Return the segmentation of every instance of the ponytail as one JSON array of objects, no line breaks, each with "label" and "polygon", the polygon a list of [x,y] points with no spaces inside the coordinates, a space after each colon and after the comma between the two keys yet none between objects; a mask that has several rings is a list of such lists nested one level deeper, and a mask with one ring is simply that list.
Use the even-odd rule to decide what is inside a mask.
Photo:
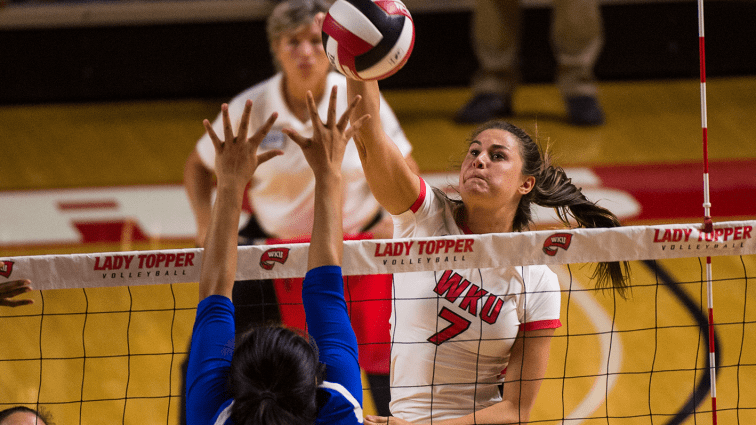
[{"label": "ponytail", "polygon": [[[548,155],[544,155],[544,166],[540,174],[536,178],[536,184],[528,200],[519,202],[521,207],[526,204],[529,213],[531,202],[544,207],[553,208],[559,219],[565,226],[572,227],[571,218],[576,222],[578,228],[611,228],[621,226],[618,218],[610,211],[587,199],[579,188],[573,184],[562,168],[550,165]],[[592,277],[596,282],[596,288],[616,290],[621,297],[626,298],[628,290],[629,263],[625,262],[602,262],[597,264]]]},{"label": "ponytail", "polygon": [[[535,186],[530,192],[522,197],[515,215],[513,226],[514,231],[528,230],[532,222],[531,203],[554,209],[560,221],[567,227],[574,227],[569,218],[573,218],[579,228],[610,228],[622,226],[618,218],[610,211],[587,199],[579,188],[573,184],[562,168],[553,166],[548,151],[544,151],[527,133],[512,124],[502,121],[493,121],[478,128],[473,134],[471,140],[483,131],[492,128],[507,131],[519,139],[523,166],[522,174],[535,177]],[[629,263],[624,262],[606,262],[598,263],[593,275],[597,289],[614,289],[621,297],[627,298],[629,289]]]}]

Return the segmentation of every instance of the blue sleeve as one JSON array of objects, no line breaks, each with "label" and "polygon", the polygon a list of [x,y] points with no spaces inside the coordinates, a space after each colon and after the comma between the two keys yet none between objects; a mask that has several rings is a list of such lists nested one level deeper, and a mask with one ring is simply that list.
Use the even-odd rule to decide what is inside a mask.
[{"label": "blue sleeve", "polygon": [[309,334],[314,338],[318,346],[321,363],[325,364],[327,373],[326,380],[340,384],[346,388],[362,405],[362,387],[358,357],[357,339],[351,325],[344,298],[341,268],[337,266],[323,266],[308,271],[304,280],[302,295],[308,329]]},{"label": "blue sleeve", "polygon": [[214,295],[203,299],[198,305],[192,336],[186,379],[186,407],[187,425],[203,425],[212,424],[218,413],[230,403],[231,399],[226,389],[227,380],[234,349],[235,328],[234,323],[234,308],[230,298]]}]

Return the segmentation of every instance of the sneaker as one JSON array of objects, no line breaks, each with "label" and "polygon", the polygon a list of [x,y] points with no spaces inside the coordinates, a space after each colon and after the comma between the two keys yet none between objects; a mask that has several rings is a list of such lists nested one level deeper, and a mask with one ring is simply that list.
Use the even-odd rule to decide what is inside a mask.
[{"label": "sneaker", "polygon": [[483,123],[492,119],[501,117],[512,116],[511,100],[508,96],[504,96],[491,93],[479,93],[466,103],[457,113],[454,118],[455,122],[463,124]]},{"label": "sneaker", "polygon": [[595,97],[591,96],[574,96],[565,98],[568,116],[570,124],[581,126],[596,126],[604,124],[604,115],[601,107]]}]

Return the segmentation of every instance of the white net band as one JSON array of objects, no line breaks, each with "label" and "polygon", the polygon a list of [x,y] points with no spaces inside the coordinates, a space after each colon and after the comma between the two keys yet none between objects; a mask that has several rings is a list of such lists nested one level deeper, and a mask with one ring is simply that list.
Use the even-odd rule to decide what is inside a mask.
[{"label": "white net band", "polygon": [[[715,224],[713,233],[703,233],[701,224],[685,224],[650,226],[632,226],[609,229],[544,230],[535,232],[452,236],[437,238],[345,241],[343,267],[344,275],[365,275],[438,270],[505,267],[514,265],[588,263],[616,261],[756,254],[756,242],[753,237],[756,221],[729,221]],[[30,279],[38,290],[195,282],[199,280],[203,249],[189,249],[14,257],[3,259],[7,264],[0,272],[0,281]],[[236,280],[292,278],[305,276],[309,243],[293,244],[240,246]]]}]

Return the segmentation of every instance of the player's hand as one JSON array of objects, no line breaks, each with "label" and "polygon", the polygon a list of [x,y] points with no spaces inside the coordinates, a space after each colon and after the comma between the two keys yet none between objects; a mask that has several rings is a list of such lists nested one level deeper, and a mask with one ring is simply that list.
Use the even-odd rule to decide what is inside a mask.
[{"label": "player's hand", "polygon": [[368,415],[364,419],[364,425],[413,425],[409,422],[395,417],[388,417]]},{"label": "player's hand", "polygon": [[307,105],[313,125],[313,137],[305,138],[292,129],[284,129],[283,132],[299,145],[303,152],[308,163],[316,176],[325,175],[332,175],[340,173],[343,158],[347,143],[351,139],[355,132],[371,116],[365,115],[354,121],[351,126],[347,128],[350,114],[361,99],[360,95],[355,97],[345,112],[336,121],[336,108],[337,88],[335,85],[331,91],[327,118],[324,123],[320,118],[312,93],[308,91],[307,96]]},{"label": "player's hand", "polygon": [[203,123],[214,145],[216,154],[215,171],[219,185],[228,183],[243,189],[251,179],[258,166],[276,156],[283,154],[281,150],[269,150],[257,156],[257,150],[266,135],[270,130],[277,117],[277,113],[273,113],[269,118],[251,137],[247,137],[252,104],[252,100],[247,100],[245,104],[238,130],[235,136],[232,126],[227,104],[222,104],[222,114],[224,134],[224,140],[219,139],[208,120],[204,120]]},{"label": "player's hand", "polygon": [[30,280],[18,280],[0,283],[0,306],[16,307],[19,306],[32,304],[34,300],[28,299],[9,299],[17,296],[32,291]]}]

